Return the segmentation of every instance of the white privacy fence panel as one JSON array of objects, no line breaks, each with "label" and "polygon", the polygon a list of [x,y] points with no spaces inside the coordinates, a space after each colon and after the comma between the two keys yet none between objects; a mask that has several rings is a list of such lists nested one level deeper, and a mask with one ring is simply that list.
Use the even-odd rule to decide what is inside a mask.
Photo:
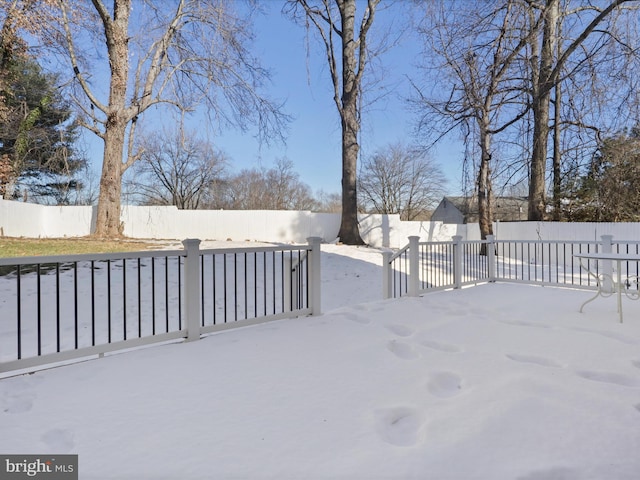
[{"label": "white privacy fence panel", "polygon": [[[303,211],[270,211],[180,210],[173,206],[134,206],[124,205],[122,209],[121,219],[126,237],[147,239],[172,239],[195,238],[210,240],[254,241],[280,243],[303,243],[308,237],[319,237],[327,243],[336,240],[340,224],[340,214]],[[95,230],[96,208],[91,206],[47,206],[0,199],[0,236],[40,238],[88,236]],[[478,224],[458,225],[427,221],[401,221],[398,215],[359,214],[359,226],[363,241],[374,247],[402,248],[409,236],[418,236],[424,242],[448,241],[454,236],[460,236],[465,240],[475,241],[480,239]],[[496,240],[543,240],[598,241],[602,235],[612,235],[616,238],[640,239],[640,223],[577,223],[555,222],[496,222],[493,228]]]},{"label": "white privacy fence panel", "polygon": [[[172,239],[195,238],[211,240],[255,241],[278,243],[301,243],[310,237],[319,237],[326,242],[332,242],[337,239],[340,223],[340,213],[319,213],[307,211],[279,211],[179,210],[173,206],[132,206],[124,205],[122,209],[121,219],[126,237],[146,239]],[[43,238],[88,236],[94,231],[96,210],[93,206],[52,206],[38,205],[0,199],[0,236]],[[418,235],[430,241],[447,240],[454,235],[460,235],[466,238],[467,232],[476,232],[477,225],[449,225],[438,222],[402,222],[398,215],[360,214],[359,227],[363,240],[370,246],[400,248],[410,235]]]},{"label": "white privacy fence panel", "polygon": [[494,237],[499,240],[529,240],[588,241],[598,242],[603,235],[611,235],[615,238],[621,239],[640,240],[640,223],[620,223],[586,222],[571,223],[567,222],[496,222],[493,229]]}]

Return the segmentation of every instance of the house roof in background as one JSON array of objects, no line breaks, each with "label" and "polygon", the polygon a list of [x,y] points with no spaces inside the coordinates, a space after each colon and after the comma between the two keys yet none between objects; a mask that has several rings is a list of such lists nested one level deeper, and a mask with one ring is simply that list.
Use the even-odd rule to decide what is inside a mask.
[{"label": "house roof in background", "polygon": [[[528,197],[508,196],[494,197],[493,214],[494,212],[494,220],[509,221],[515,221],[526,220],[528,205]],[[461,212],[465,218],[465,222],[475,221],[478,214],[478,201],[477,196],[446,196],[441,203],[448,202]]]}]

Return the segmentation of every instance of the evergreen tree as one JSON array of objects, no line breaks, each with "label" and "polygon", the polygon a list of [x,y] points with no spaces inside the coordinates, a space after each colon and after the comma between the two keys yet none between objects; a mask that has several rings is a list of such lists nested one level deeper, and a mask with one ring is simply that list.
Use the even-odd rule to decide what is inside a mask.
[{"label": "evergreen tree", "polygon": [[580,178],[574,191],[570,193],[568,197],[570,201],[565,205],[565,216],[571,221],[624,222],[635,222],[640,221],[640,126],[634,128],[630,131],[603,140],[590,165],[585,175]]},{"label": "evergreen tree", "polygon": [[86,160],[78,155],[74,147],[78,135],[77,126],[72,118],[71,110],[55,87],[56,77],[43,72],[36,61],[25,55],[5,56],[2,69],[3,82],[0,86],[0,95],[4,100],[5,114],[0,126],[0,194],[5,198],[17,198],[21,196],[43,203],[69,203],[69,193],[82,186],[74,176],[86,167]]}]

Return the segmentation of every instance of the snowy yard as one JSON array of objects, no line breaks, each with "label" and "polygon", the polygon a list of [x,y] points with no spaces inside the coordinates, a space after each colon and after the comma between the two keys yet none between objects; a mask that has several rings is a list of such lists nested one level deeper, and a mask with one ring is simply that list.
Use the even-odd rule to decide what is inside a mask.
[{"label": "snowy yard", "polygon": [[597,299],[580,314],[577,309],[594,292],[510,284],[493,284],[458,290],[437,292],[417,298],[381,301],[380,252],[370,249],[323,245],[323,315],[275,322],[212,335],[200,341],[149,348],[24,376],[0,379],[0,453],[78,453],[81,479],[480,479],[501,480],[638,479],[640,469],[640,303],[624,299],[625,324],[618,324],[614,298]]}]

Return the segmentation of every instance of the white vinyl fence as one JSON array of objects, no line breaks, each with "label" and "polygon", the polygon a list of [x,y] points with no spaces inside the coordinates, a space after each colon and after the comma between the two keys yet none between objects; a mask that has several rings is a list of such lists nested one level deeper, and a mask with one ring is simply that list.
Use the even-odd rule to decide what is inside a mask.
[{"label": "white vinyl fence", "polygon": [[[319,237],[325,242],[336,241],[340,224],[340,214],[320,213],[305,211],[269,211],[180,210],[172,206],[123,206],[121,218],[125,236],[132,238],[149,239],[170,239],[199,238],[203,240],[215,240],[252,241],[278,243],[303,243],[308,237]],[[95,229],[95,206],[45,206],[13,201],[0,200],[0,236],[40,238],[82,237],[90,235]],[[431,241],[449,239],[454,235],[466,236],[468,227],[464,225],[446,225],[439,222],[401,222],[398,215],[363,215],[358,216],[360,231],[365,243],[375,247],[401,248],[409,235],[418,235]]]},{"label": "white vinyl fence", "polygon": [[[320,237],[325,243],[336,240],[340,223],[340,215],[305,211],[235,211],[213,210],[180,210],[172,206],[123,206],[121,218],[125,235],[132,238],[174,240],[189,238],[280,243],[303,243],[308,237]],[[90,235],[95,229],[95,206],[47,206],[0,199],[0,236],[39,238],[81,237]],[[403,248],[409,236],[419,236],[421,241],[450,241],[454,235],[470,241],[481,239],[477,224],[456,225],[425,221],[404,222],[396,215],[359,215],[360,232],[365,242],[375,247]],[[499,240],[535,240],[548,241],[583,240],[598,241],[602,235],[612,235],[616,238],[640,239],[640,223],[577,223],[555,222],[498,222],[493,225],[494,237]]]}]

